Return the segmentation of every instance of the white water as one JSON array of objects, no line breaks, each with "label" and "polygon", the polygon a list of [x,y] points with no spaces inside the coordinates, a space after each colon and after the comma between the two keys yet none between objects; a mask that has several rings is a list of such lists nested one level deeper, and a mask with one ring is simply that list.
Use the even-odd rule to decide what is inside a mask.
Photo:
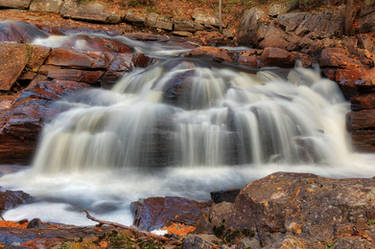
[{"label": "white water", "polygon": [[[129,209],[129,203],[138,199],[153,196],[177,195],[200,200],[208,200],[210,191],[241,187],[248,182],[276,171],[310,172],[329,177],[371,177],[375,175],[374,158],[370,155],[361,155],[352,153],[345,128],[345,115],[349,108],[335,83],[321,78],[317,72],[300,68],[291,71],[285,79],[269,71],[262,71],[252,75],[234,68],[214,65],[197,60],[185,60],[169,58],[163,60],[145,69],[138,69],[126,75],[111,91],[98,89],[84,92],[60,101],[55,105],[63,105],[70,108],[45,127],[37,154],[32,169],[2,177],[0,183],[4,187],[21,189],[40,199],[40,201],[11,210],[4,215],[5,219],[39,218],[48,221],[81,225],[90,224],[80,209],[88,209],[98,217],[128,224],[132,221]],[[39,44],[48,44],[49,40],[40,40]],[[161,51],[158,55],[169,53]]]}]

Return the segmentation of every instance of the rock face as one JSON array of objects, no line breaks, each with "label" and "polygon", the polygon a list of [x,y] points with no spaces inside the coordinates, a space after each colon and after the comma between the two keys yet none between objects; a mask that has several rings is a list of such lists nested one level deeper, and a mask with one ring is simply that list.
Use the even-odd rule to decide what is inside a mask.
[{"label": "rock face", "polygon": [[173,224],[178,224],[190,226],[196,226],[197,221],[201,211],[209,206],[207,203],[193,201],[180,197],[154,197],[134,202],[130,205],[134,215],[134,225],[144,230],[150,231],[170,226]]},{"label": "rock face", "polygon": [[374,246],[375,229],[373,221],[375,217],[375,207],[372,201],[375,196],[375,181],[371,179],[348,179],[338,180],[325,178],[310,174],[284,173],[280,172],[250,183],[244,188],[236,198],[234,203],[225,202],[213,205],[207,214],[202,216],[204,221],[198,230],[204,232],[212,232],[224,239],[229,239],[228,234],[231,234],[233,243],[243,241],[243,237],[258,241],[260,246],[266,248],[327,248],[328,244],[330,248],[350,248],[349,245],[357,245],[352,248],[366,248]]}]

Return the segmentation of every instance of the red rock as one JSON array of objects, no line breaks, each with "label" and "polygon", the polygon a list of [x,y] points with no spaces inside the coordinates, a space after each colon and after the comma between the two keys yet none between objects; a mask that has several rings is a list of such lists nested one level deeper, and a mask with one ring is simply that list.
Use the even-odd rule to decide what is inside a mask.
[{"label": "red rock", "polygon": [[107,68],[113,59],[113,55],[109,53],[95,52],[89,52],[72,50],[57,48],[59,49],[53,49],[50,54],[46,62],[47,65],[52,65],[68,67],[77,68],[99,69],[103,69]]},{"label": "red rock", "polygon": [[25,44],[1,43],[0,46],[0,58],[1,56],[0,65],[0,76],[1,74],[0,83],[0,90],[10,90],[17,79],[21,74],[25,67],[28,61],[28,55],[27,50]]},{"label": "red rock", "polygon": [[222,61],[229,62],[233,63],[234,62],[232,54],[227,50],[225,49],[215,47],[203,46],[202,47],[198,47],[189,52],[185,53],[184,56],[187,57],[193,57],[204,56],[213,58],[214,60],[222,62]]},{"label": "red rock", "polygon": [[150,231],[161,228],[166,227],[174,223],[179,223],[190,226],[195,226],[198,218],[202,209],[206,208],[209,205],[206,203],[193,201],[180,197],[152,197],[137,202],[133,202],[131,205],[132,210],[134,214],[134,224],[141,229]]},{"label": "red rock", "polygon": [[74,69],[56,67],[54,66],[42,66],[40,70],[41,73],[45,74],[50,78],[60,80],[73,81],[78,82],[82,82],[92,84],[98,83],[99,80],[104,73],[104,71],[90,71]]},{"label": "red rock", "polygon": [[350,99],[351,105],[351,107],[353,111],[357,111],[365,109],[375,109],[375,95],[371,93],[370,94],[366,94],[355,96]]},{"label": "red rock", "polygon": [[238,58],[237,62],[240,64],[247,66],[254,67],[252,68],[257,68],[259,63],[259,57],[255,55],[240,55]]},{"label": "red rock", "polygon": [[25,89],[21,93],[12,106],[7,111],[7,119],[0,131],[0,164],[12,163],[21,164],[25,164],[29,163],[32,155],[36,147],[36,141],[44,121],[53,118],[58,112],[63,111],[55,108],[51,108],[50,104],[54,101],[66,95],[72,94],[78,90],[89,87],[87,84],[70,81],[64,81],[60,80],[48,81],[40,80],[36,79]]},{"label": "red rock", "polygon": [[265,48],[263,53],[261,57],[260,58],[263,65],[264,66],[269,66],[288,67],[293,67],[295,63],[295,58],[293,54],[284,49],[271,47],[267,47],[269,48]]},{"label": "red rock", "polygon": [[349,57],[349,53],[346,49],[338,48],[327,48],[323,50],[322,49],[321,55],[319,60],[320,64],[320,66],[325,67],[348,68],[352,69],[362,67],[360,61]]}]

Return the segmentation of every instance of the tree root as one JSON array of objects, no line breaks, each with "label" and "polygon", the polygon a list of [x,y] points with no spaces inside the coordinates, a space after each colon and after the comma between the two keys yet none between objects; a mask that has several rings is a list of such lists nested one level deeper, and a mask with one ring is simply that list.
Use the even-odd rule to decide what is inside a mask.
[{"label": "tree root", "polygon": [[119,223],[109,221],[101,220],[98,219],[90,215],[90,214],[87,209],[82,211],[86,213],[86,216],[88,219],[98,223],[97,226],[107,225],[119,228],[126,229],[132,231],[136,233],[140,233],[154,239],[160,240],[165,242],[168,241],[168,238],[161,236],[145,231],[140,230],[134,227],[127,226]]}]

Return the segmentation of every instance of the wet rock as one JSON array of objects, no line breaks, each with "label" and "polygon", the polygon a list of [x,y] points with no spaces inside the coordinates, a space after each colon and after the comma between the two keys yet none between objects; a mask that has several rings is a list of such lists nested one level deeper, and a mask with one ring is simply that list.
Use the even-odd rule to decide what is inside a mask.
[{"label": "wet rock", "polygon": [[111,6],[111,3],[108,3],[96,1],[90,1],[83,3],[78,2],[80,1],[72,0],[65,0],[63,5],[59,13],[64,17],[81,20],[92,21],[107,23],[120,23],[123,18],[125,14],[117,7]]},{"label": "wet rock", "polygon": [[109,53],[95,52],[78,51],[70,49],[64,49],[58,48],[52,50],[46,62],[47,65],[51,65],[68,67],[75,68],[99,69],[103,69],[107,68],[113,59],[113,55]]},{"label": "wet rock", "polygon": [[375,150],[375,131],[371,129],[366,131],[366,129],[364,130],[352,130],[351,133],[353,147],[357,150],[361,152],[374,152]]},{"label": "wet rock", "polygon": [[371,109],[367,110],[364,110],[352,112],[348,115],[350,115],[350,129],[355,130],[359,130],[370,129],[374,127],[375,127],[375,109]]},{"label": "wet rock", "polygon": [[227,202],[232,202],[232,204],[235,200],[240,191],[240,189],[232,189],[234,190],[229,190],[213,192],[210,193],[211,199],[214,203]]},{"label": "wet rock", "polygon": [[368,93],[370,94],[364,94],[355,96],[350,99],[351,105],[351,109],[354,111],[359,111],[365,109],[375,109],[375,95],[372,93]]},{"label": "wet rock", "polygon": [[24,191],[13,191],[7,190],[5,191],[0,191],[0,213],[13,208],[19,205],[26,203],[26,202],[31,201],[32,197],[28,194],[23,192]]},{"label": "wet rock", "polygon": [[215,61],[222,62],[227,62],[234,63],[233,56],[228,50],[220,48],[207,46],[201,46],[203,47],[198,47],[184,54],[185,57],[193,57],[204,56],[213,58]]},{"label": "wet rock", "polygon": [[51,103],[56,100],[73,93],[81,89],[90,87],[87,84],[70,81],[57,80],[51,81],[45,80],[41,80],[37,77],[29,86],[22,91],[20,95],[13,104],[7,111],[7,119],[4,125],[0,130],[0,159],[0,164],[12,163],[19,164],[26,164],[30,162],[30,159],[36,147],[36,141],[44,121],[52,119],[56,115],[63,110],[51,107]]},{"label": "wet rock", "polygon": [[30,9],[31,11],[44,12],[48,12],[59,13],[62,6],[64,2],[63,0],[34,0],[31,2]]},{"label": "wet rock", "polygon": [[[261,246],[267,248],[320,248],[328,242],[336,241],[344,237],[337,228],[348,225],[357,229],[351,230],[349,234],[354,239],[357,234],[367,234],[369,241],[374,241],[371,222],[375,216],[373,200],[375,196],[375,181],[371,179],[329,179],[310,174],[287,173],[279,172],[248,184],[236,198],[234,203],[225,203],[213,204],[204,218],[206,224],[201,220],[205,231],[210,232],[209,225],[218,232],[218,227],[223,234],[229,229],[233,231],[238,230],[242,233],[250,234],[259,240]],[[272,247],[277,245],[278,240],[280,247]]]},{"label": "wet rock", "polygon": [[46,74],[48,78],[60,80],[74,81],[78,82],[82,82],[90,84],[93,84],[98,83],[99,80],[104,73],[104,71],[92,71],[73,69],[56,67],[54,66],[42,66],[41,71],[40,69],[41,72]]},{"label": "wet rock", "polygon": [[27,9],[29,7],[31,0],[0,0],[0,7],[12,8],[19,9]]},{"label": "wet rock", "polygon": [[33,41],[36,37],[43,38],[48,37],[48,34],[45,32],[36,27],[35,25],[18,21],[2,21],[4,22],[0,22],[0,41],[4,42],[8,41],[12,42],[27,43]]},{"label": "wet rock", "polygon": [[197,8],[193,10],[193,12],[192,17],[194,21],[195,22],[209,28],[212,27],[220,27],[220,26],[224,27],[226,26],[222,23],[220,21],[212,12],[212,11],[208,9],[198,8]]},{"label": "wet rock", "polygon": [[131,203],[131,208],[134,215],[134,225],[144,230],[150,231],[168,226],[172,223],[178,223],[187,225],[191,226],[195,226],[198,218],[202,209],[206,208],[209,204],[200,202],[190,200],[180,197],[153,197]]},{"label": "wet rock", "polygon": [[129,53],[134,52],[132,48],[121,42],[111,39],[105,38],[86,35],[80,34],[81,35],[76,35],[65,41],[61,44],[60,48],[64,48],[68,50],[73,48],[77,51],[103,52],[116,53]]},{"label": "wet rock", "polygon": [[22,44],[4,43],[0,43],[0,57],[2,58],[0,62],[0,73],[2,76],[0,80],[0,90],[10,90],[17,79],[23,71],[28,61],[28,53],[26,45]]},{"label": "wet rock", "polygon": [[169,31],[172,31],[173,29],[173,21],[168,18],[160,16],[157,19],[157,20],[154,27],[157,28]]}]

